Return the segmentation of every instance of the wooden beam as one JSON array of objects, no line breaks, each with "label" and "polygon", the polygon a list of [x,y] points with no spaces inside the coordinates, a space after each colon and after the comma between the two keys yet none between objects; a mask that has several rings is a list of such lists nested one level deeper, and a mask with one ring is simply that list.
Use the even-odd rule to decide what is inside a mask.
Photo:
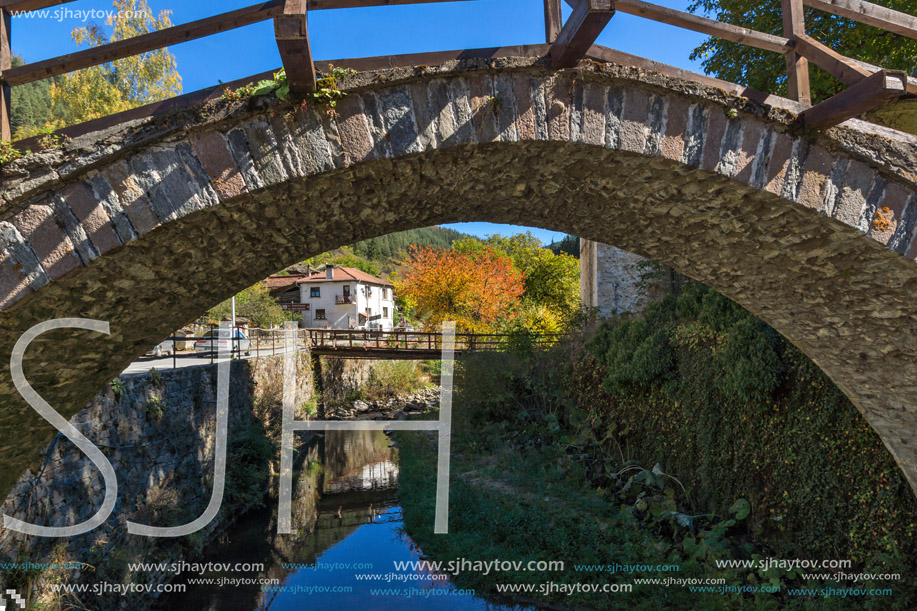
[{"label": "wooden beam", "polygon": [[380,6],[421,4],[463,1],[476,1],[474,0],[309,0],[308,7],[309,11],[318,10],[349,8],[360,8]]},{"label": "wooden beam", "polygon": [[[309,10],[322,10],[348,8],[355,8],[379,6],[436,3],[466,1],[473,0],[309,0]],[[76,1],[77,0],[0,0],[0,8],[4,8],[12,12],[24,12],[42,9]]]},{"label": "wooden beam", "polygon": [[12,13],[17,13],[33,11],[51,7],[75,1],[76,0],[0,0],[0,9],[4,9]]},{"label": "wooden beam", "polygon": [[[870,75],[883,70],[883,68],[858,60],[851,58],[847,58],[852,62],[858,66],[868,71]],[[911,95],[917,95],[917,78],[909,76],[908,79],[907,92]]]},{"label": "wooden beam", "polygon": [[639,0],[615,0],[615,9],[619,12],[633,15],[674,26],[706,34],[734,42],[782,54],[791,52],[788,39],[725,23],[666,7],[660,6]]},{"label": "wooden beam", "polygon": [[804,34],[796,34],[794,41],[794,47],[797,53],[803,56],[833,76],[850,85],[855,84],[872,75],[871,71],[814,39]]},{"label": "wooden beam", "polygon": [[[811,106],[811,96],[810,79],[807,58],[794,49],[786,54],[786,65],[788,77],[788,95],[792,99]],[[802,0],[781,0],[784,35],[794,40],[799,36],[805,36],[805,27]]]},{"label": "wooden beam", "polygon": [[102,64],[165,47],[173,44],[177,44],[267,20],[282,13],[284,0],[272,0],[264,3],[247,7],[219,15],[134,37],[109,44],[42,61],[29,64],[11,70],[7,79],[14,85],[26,83]]},{"label": "wooden beam", "polygon": [[557,39],[562,27],[562,23],[561,0],[544,0],[545,26],[545,37],[547,43],[552,43]]},{"label": "wooden beam", "polygon": [[806,110],[800,114],[798,119],[807,130],[829,128],[873,110],[906,93],[907,75],[902,71],[887,71],[883,70],[872,75],[821,103]]},{"label": "wooden beam", "polygon": [[11,47],[11,14],[4,9],[0,9],[0,140],[12,141],[11,120],[11,87],[4,77],[11,67],[12,54]]},{"label": "wooden beam", "polygon": [[917,38],[917,17],[912,15],[860,0],[802,0],[806,5],[829,13],[841,16],[911,38]]},{"label": "wooden beam", "polygon": [[550,53],[553,65],[557,69],[568,68],[577,64],[585,55],[614,14],[614,0],[580,0],[552,46]]},{"label": "wooden beam", "polygon": [[275,37],[291,91],[301,95],[316,89],[316,73],[311,53],[307,23],[308,0],[285,0],[283,14],[274,18]]},{"label": "wooden beam", "polygon": [[[22,66],[11,70],[8,75],[9,82],[14,85],[23,84],[129,57],[135,55],[242,27],[270,19],[282,14],[285,0],[271,0],[259,4],[105,45]],[[354,6],[381,6],[393,4],[422,4],[447,0],[320,0],[310,0],[309,8],[320,9],[348,8]]]}]

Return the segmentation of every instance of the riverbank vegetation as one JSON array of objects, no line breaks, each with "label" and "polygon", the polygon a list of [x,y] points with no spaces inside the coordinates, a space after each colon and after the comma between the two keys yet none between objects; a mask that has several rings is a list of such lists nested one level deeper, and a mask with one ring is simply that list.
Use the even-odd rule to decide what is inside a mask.
[{"label": "riverbank vegetation", "polygon": [[[661,608],[730,608],[751,603],[757,608],[913,608],[917,591],[910,578],[917,568],[917,503],[908,484],[879,439],[850,402],[813,363],[767,325],[721,295],[696,283],[688,283],[679,294],[651,305],[645,315],[584,326],[582,332],[548,352],[518,351],[510,355],[480,354],[460,360],[456,385],[450,536],[431,536],[434,466],[420,437],[403,434],[402,483],[406,528],[428,554],[440,559],[541,557],[568,562],[563,574],[459,575],[457,583],[494,593],[498,583],[554,582],[633,583],[635,577],[724,578],[728,587],[746,589],[744,593],[706,594],[675,586],[634,585],[635,599],[624,593],[597,601],[541,597],[542,603],[636,609],[647,600]],[[765,559],[852,560],[842,573],[899,574],[900,579],[851,581],[814,578],[807,572],[779,569],[717,569],[716,561]],[[677,563],[682,570],[671,575],[589,575],[570,569],[575,564],[660,564]],[[806,597],[799,592],[820,587],[892,590],[891,596]]]},{"label": "riverbank vegetation", "polygon": [[385,400],[404,396],[428,386],[431,382],[430,367],[427,362],[404,360],[392,360],[390,361],[375,361],[367,383],[361,388],[353,398],[369,401]]}]

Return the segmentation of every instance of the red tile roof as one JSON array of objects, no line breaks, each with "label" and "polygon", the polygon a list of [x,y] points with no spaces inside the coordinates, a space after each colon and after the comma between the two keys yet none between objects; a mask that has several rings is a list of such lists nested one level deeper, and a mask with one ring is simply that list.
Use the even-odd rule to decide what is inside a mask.
[{"label": "red tile roof", "polygon": [[269,277],[264,281],[269,291],[274,291],[295,286],[298,281],[308,277],[308,274],[291,274],[287,275],[274,275]]},{"label": "red tile roof", "polygon": [[326,276],[326,272],[322,272],[299,279],[296,284],[304,284],[318,282],[330,282],[345,281],[349,279],[360,282],[385,286],[394,286],[391,282],[371,275],[355,268],[343,267],[336,267],[334,270],[334,278],[329,280]]}]

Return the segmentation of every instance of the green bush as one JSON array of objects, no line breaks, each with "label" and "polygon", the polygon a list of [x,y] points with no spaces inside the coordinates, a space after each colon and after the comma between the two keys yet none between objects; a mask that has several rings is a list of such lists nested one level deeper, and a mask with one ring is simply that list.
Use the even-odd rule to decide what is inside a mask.
[{"label": "green bush", "polygon": [[231,436],[227,455],[231,457],[227,464],[226,501],[223,508],[229,516],[253,504],[260,503],[263,498],[270,470],[270,462],[274,452],[274,448],[266,436],[262,425],[253,421],[248,427]]},{"label": "green bush", "polygon": [[375,361],[368,384],[362,390],[362,397],[368,400],[380,400],[407,394],[422,388],[426,384],[427,378],[415,361]]},{"label": "green bush", "polygon": [[750,531],[786,558],[848,558],[869,571],[885,569],[912,575],[917,567],[917,502],[909,485],[880,440],[849,400],[809,359],[763,322],[713,290],[693,283],[678,298],[670,297],[650,308],[644,318],[605,322],[587,345],[588,353],[576,362],[565,383],[595,426],[610,432],[605,441],[607,451],[646,464],[660,463],[692,489],[698,511],[722,513],[739,497],[750,501]]}]

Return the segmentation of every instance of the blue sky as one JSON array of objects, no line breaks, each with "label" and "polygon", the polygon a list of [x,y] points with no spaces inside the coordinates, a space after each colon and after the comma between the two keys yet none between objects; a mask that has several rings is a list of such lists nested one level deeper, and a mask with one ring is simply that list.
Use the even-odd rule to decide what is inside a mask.
[{"label": "blue sky", "polygon": [[[310,40],[316,60],[538,43],[544,42],[543,0],[475,0],[432,4],[315,11],[309,15]],[[272,23],[268,21],[210,37],[170,47],[176,57],[185,92],[279,68],[281,63],[274,40]],[[618,13],[598,39],[599,44],[690,70],[703,71],[699,64],[688,59],[691,51],[704,39],[702,35],[632,16]],[[48,10],[48,18],[13,17],[12,44],[14,52],[31,62],[68,53],[77,49],[70,37],[71,30],[84,25],[75,11],[109,11],[112,0],[79,0]],[[254,4],[258,0],[150,0],[149,4],[154,11],[171,10],[173,24],[179,24]],[[477,235],[494,233],[509,234],[517,231],[510,226],[481,223],[462,223],[456,229]],[[653,0],[657,4],[686,11],[690,0]],[[563,234],[533,228],[534,233],[546,243]],[[571,10],[564,4],[565,19]]]}]

